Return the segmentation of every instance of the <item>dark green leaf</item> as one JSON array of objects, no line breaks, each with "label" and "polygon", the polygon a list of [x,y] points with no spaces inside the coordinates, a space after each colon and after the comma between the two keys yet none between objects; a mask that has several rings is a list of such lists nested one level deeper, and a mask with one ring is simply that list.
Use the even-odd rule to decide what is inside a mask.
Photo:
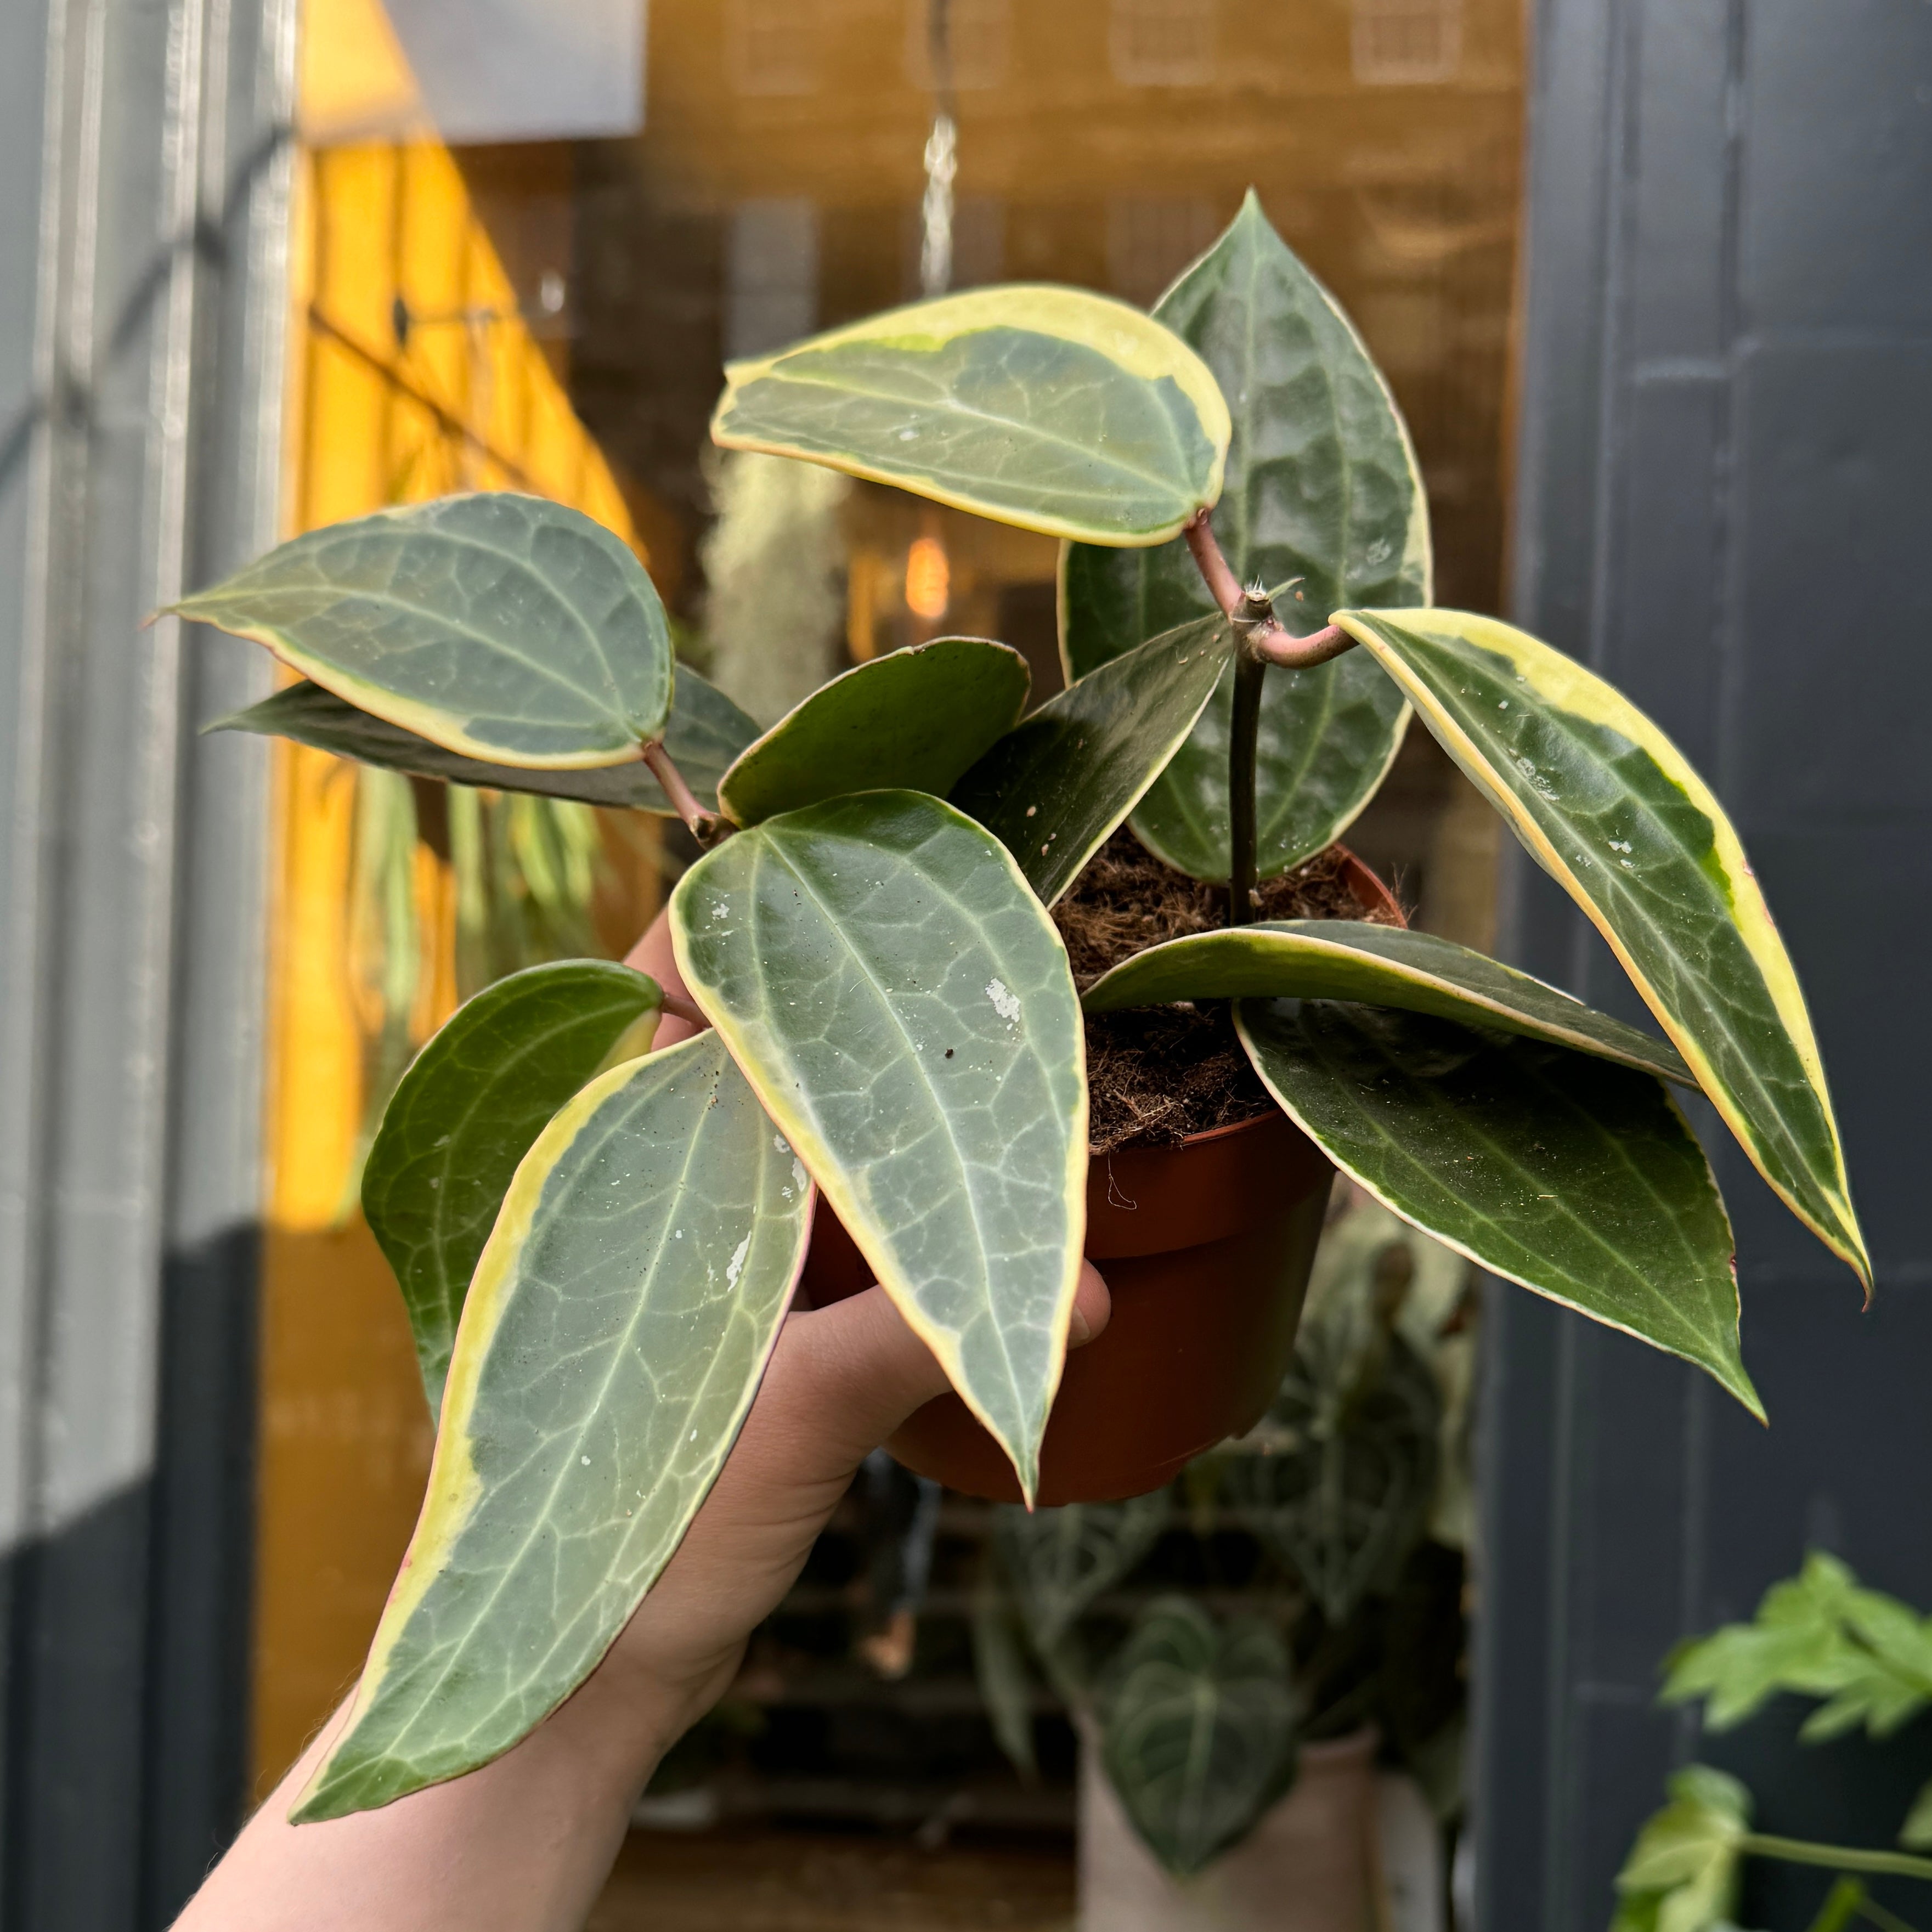
[{"label": "dark green leaf", "polygon": [[1354,1385],[1344,1373],[1335,1340],[1316,1326],[1298,1337],[1295,1358],[1262,1432],[1265,1451],[1230,1459],[1226,1479],[1230,1497],[1246,1508],[1256,1532],[1297,1574],[1331,1625],[1342,1624],[1366,1594],[1388,1592],[1426,1520],[1436,1485],[1442,1402],[1432,1372],[1399,1334],[1386,1335],[1376,1372],[1364,1385]]},{"label": "dark green leaf", "polygon": [[1870,1266],[1852,1208],[1823,1072],[1798,980],[1736,832],[1712,793],[1652,722],[1594,674],[1539,640],[1497,620],[1450,610],[1339,612],[1337,618],[1404,686],[1432,733],[1511,825],[1527,850],[1570,894],[1604,935],[1725,1120],[1774,1190],[1870,1285]]},{"label": "dark green leaf", "polygon": [[388,510],[300,536],[175,608],[179,614],[260,641],[293,668],[357,706],[470,758],[541,769],[596,768],[638,759],[643,742],[660,734],[670,704],[673,658],[664,611],[649,578],[626,544],[581,513],[544,499],[500,493],[448,497]]},{"label": "dark green leaf", "polygon": [[1422,932],[1366,922],[1306,920],[1265,922],[1187,936],[1148,948],[1105,974],[1082,997],[1090,1013],[1200,998],[1289,997],[1352,1001],[1431,1014],[1470,1024],[1550,1040],[1694,1086],[1696,1083],[1674,1048],[1526,975],[1455,943]]},{"label": "dark green leaf", "polygon": [[1220,493],[1228,438],[1228,407],[1208,369],[1184,342],[1144,314],[1111,298],[1068,286],[1013,285],[954,294],[869,317],[760,360],[731,364],[711,431],[718,445],[814,460],[1021,526],[1102,544],[1144,544],[1171,536]]},{"label": "dark green leaf", "polygon": [[[1163,297],[1154,313],[1201,352],[1228,399],[1233,426],[1226,485],[1212,526],[1238,577],[1277,587],[1277,613],[1296,635],[1320,629],[1338,604],[1420,604],[1430,597],[1430,558],[1426,499],[1412,448],[1388,388],[1340,306],[1278,238],[1251,193],[1228,231]],[[1353,653],[1306,672],[1270,671],[1265,686],[1258,765],[1259,871],[1263,878],[1282,872],[1336,838],[1382,781],[1408,715],[1400,692]],[[1214,607],[1184,543],[1128,554],[1070,545],[1062,564],[1063,652],[1074,675]],[[1198,878],[1225,880],[1228,868],[1226,772],[1232,678],[1225,678],[1186,746],[1136,813],[1135,831],[1160,856]]]},{"label": "dark green leaf", "polygon": [[1738,1307],[1730,1227],[1704,1154],[1662,1084],[1649,1074],[1532,1039],[1481,1034],[1431,1016],[1360,1006],[1286,1000],[1237,1004],[1236,1026],[1258,1072],[1280,1104],[1332,1160],[1398,1215],[1482,1266],[1702,1366],[1756,1415],[1762,1410],[1737,1350]]},{"label": "dark green leaf", "polygon": [[[340,757],[417,776],[482,788],[564,798],[603,806],[676,816],[656,779],[641,762],[590,769],[550,771],[488,763],[463,756],[355,706],[313,682],[304,680],[206,728],[208,730],[236,730],[284,737]],[[672,708],[662,735],[665,748],[704,808],[716,809],[717,782],[738,754],[758,736],[758,726],[730,700],[688,668],[677,668]]]},{"label": "dark green leaf", "polygon": [[401,1574],[384,1612],[346,1727],[291,1814],[303,1823],[370,1808],[485,1764],[527,1735],[593,1670],[675,1551],[730,1450],[757,1390],[802,1262],[812,1222],[810,1183],[711,1030],[594,1080],[544,1130],[520,1167],[472,1283],[453,1357],[428,1494]]},{"label": "dark green leaf", "polygon": [[1088,1605],[1127,1574],[1153,1546],[1170,1517],[1168,1492],[1165,1490],[1120,1503],[1067,1505],[1030,1512],[1016,1505],[999,1505],[994,1513],[995,1543],[1035,1642],[1045,1651],[1052,1650]]},{"label": "dark green leaf", "polygon": [[766,820],[716,846],[685,875],[673,898],[672,927],[682,976],[815,1178],[896,1304],[1014,1462],[1024,1494],[1034,1490],[1040,1438],[1061,1370],[1084,1235],[1087,1149],[1084,1034],[1066,954],[1051,922],[1003,846],[953,808],[920,793],[861,794]]},{"label": "dark green leaf", "polygon": [[1024,658],[1006,645],[977,638],[947,638],[901,650],[852,668],[815,691],[741,754],[718,787],[722,808],[741,826],[836,796],[871,790],[905,788],[944,796],[970,765],[1012,726],[1024,707],[1030,680]]},{"label": "dark green leaf", "polygon": [[1238,1620],[1220,1629],[1192,1600],[1173,1596],[1150,1605],[1120,1655],[1103,1712],[1105,1768],[1130,1820],[1151,1851],[1170,1871],[1184,1876],[1198,1871],[1240,1839],[1293,1778],[1296,1711],[1286,1648],[1276,1630],[1256,1618]]},{"label": "dark green leaf", "polygon": [[989,750],[956,786],[953,802],[988,828],[1011,850],[1043,904],[1052,904],[1169,762],[1210,693],[1229,653],[1232,633],[1217,616],[1184,626],[1096,668],[1040,708]]},{"label": "dark green leaf", "polygon": [[465,1004],[424,1047],[392,1095],[365,1164],[361,1196],[368,1225],[394,1270],[410,1317],[432,1416],[440,1413],[446,1373],[468,1284],[518,1166],[547,1123],[592,1075],[628,1028],[660,1006],[660,989],[652,979],[614,963],[580,961],[536,967],[503,980]]}]

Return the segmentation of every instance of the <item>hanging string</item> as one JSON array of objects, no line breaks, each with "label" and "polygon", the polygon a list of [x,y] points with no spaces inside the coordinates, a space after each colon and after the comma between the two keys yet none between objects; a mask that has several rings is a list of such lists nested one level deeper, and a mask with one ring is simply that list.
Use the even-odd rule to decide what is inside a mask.
[{"label": "hanging string", "polygon": [[950,27],[950,0],[928,0],[928,42],[936,110],[923,154],[926,184],[922,203],[920,278],[922,294],[929,297],[946,292],[952,284],[953,268],[954,182],[957,170],[957,142]]}]

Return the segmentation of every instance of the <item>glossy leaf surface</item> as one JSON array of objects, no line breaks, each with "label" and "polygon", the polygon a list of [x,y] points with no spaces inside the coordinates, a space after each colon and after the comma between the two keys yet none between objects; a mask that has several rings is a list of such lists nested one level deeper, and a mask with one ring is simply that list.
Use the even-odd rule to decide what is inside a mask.
[{"label": "glossy leaf surface", "polygon": [[1692,1085],[1696,1084],[1674,1048],[1528,976],[1446,939],[1416,931],[1358,921],[1306,920],[1265,922],[1188,936],[1148,948],[1108,971],[1086,991],[1082,1005],[1091,1013],[1192,999],[1288,997],[1355,1002],[1435,1015],[1462,1023],[1546,1040]]},{"label": "glossy leaf surface", "polygon": [[1836,1126],[1809,1016],[1795,972],[1734,829],[1708,788],[1655,724],[1603,680],[1545,644],[1499,621],[1454,611],[1338,613],[1340,620],[1402,685],[1443,746],[1508,820],[1524,845],[1597,925],[1751,1160],[1786,1202],[1870,1285],[1870,1264],[1851,1202]]},{"label": "glossy leaf surface", "polygon": [[1072,1504],[1029,1512],[1018,1505],[998,1505],[994,1514],[994,1538],[1000,1558],[1034,1640],[1043,1650],[1052,1650],[1092,1601],[1124,1577],[1157,1541],[1171,1515],[1168,1491],[1164,1488],[1150,1495],[1117,1503]]},{"label": "glossy leaf surface", "polygon": [[1003,846],[951,806],[920,793],[866,793],[768,820],[715,848],[684,876],[671,903],[680,970],[898,1308],[1012,1460],[1025,1493],[1034,1489],[1040,1438],[1061,1369],[1084,1232],[1087,1113],[1082,1018],[1060,938]]},{"label": "glossy leaf surface", "polygon": [[906,788],[944,796],[968,768],[1014,724],[1024,705],[1030,680],[1025,659],[1009,646],[976,638],[946,638],[900,650],[848,670],[811,694],[740,754],[718,788],[724,812],[741,826],[833,796],[870,790]]},{"label": "glossy leaf surface", "polygon": [[1662,1084],[1649,1074],[1534,1039],[1488,1036],[1436,1017],[1360,1006],[1282,1000],[1237,1004],[1236,1028],[1258,1072],[1279,1102],[1332,1160],[1402,1218],[1491,1270],[1701,1366],[1760,1418],[1762,1408],[1739,1357],[1732,1231],[1704,1154]]},{"label": "glossy leaf surface", "polygon": [[673,1553],[718,1472],[751,1405],[802,1262],[811,1223],[809,1181],[711,1031],[594,1080],[544,1130],[520,1166],[476,1274],[458,1334],[424,1510],[375,1640],[347,1729],[303,1795],[294,1816],[304,1822],[371,1808],[487,1762],[524,1737],[590,1673]]},{"label": "glossy leaf surface", "polygon": [[1146,544],[1172,536],[1220,493],[1228,434],[1228,408],[1205,364],[1169,329],[1117,300],[1067,286],[1012,284],[938,297],[830,332],[766,358],[730,364],[711,431],[720,446],[799,458],[890,484],[1005,523],[1102,544]]},{"label": "glossy leaf surface", "polygon": [[1223,620],[1212,616],[1182,627],[1099,666],[1036,710],[987,752],[953,790],[953,802],[1005,843],[1043,904],[1053,904],[1153,783],[1187,736],[1228,658],[1232,634]]},{"label": "glossy leaf surface", "polygon": [[[1278,614],[1298,635],[1320,629],[1338,604],[1422,604],[1430,597],[1430,555],[1426,499],[1412,448],[1390,394],[1345,314],[1276,236],[1251,193],[1230,229],[1166,294],[1154,312],[1202,352],[1228,399],[1232,421],[1226,484],[1210,520],[1236,575],[1276,587]],[[1400,692],[1353,653],[1306,672],[1269,671],[1265,686],[1257,765],[1260,875],[1274,876],[1334,841],[1373,794],[1399,746],[1407,713]],[[1062,651],[1074,676],[1214,607],[1184,542],[1129,554],[1070,545],[1062,557]],[[1225,679],[1182,752],[1136,814],[1136,833],[1168,862],[1202,878],[1225,880],[1228,874],[1227,748],[1232,679]]]},{"label": "glossy leaf surface", "polygon": [[1241,1838],[1292,1779],[1295,1756],[1295,1715],[1288,1656],[1279,1634],[1258,1618],[1241,1618],[1220,1628],[1192,1599],[1172,1596],[1150,1604],[1122,1652],[1105,1714],[1104,1760],[1106,1772],[1136,1830],[1168,1870],[1182,1876],[1198,1870]]},{"label": "glossy leaf surface", "polygon": [[176,608],[181,615],[260,641],[294,669],[352,704],[458,753],[485,761],[551,770],[605,766],[638,758],[641,743],[660,733],[670,706],[673,659],[664,611],[647,574],[626,544],[581,513],[542,498],[496,493],[447,497],[387,510],[300,536]]},{"label": "glossy leaf surface", "polygon": [[500,981],[465,1004],[426,1045],[393,1093],[364,1165],[361,1199],[369,1227],[394,1271],[410,1318],[431,1415],[439,1414],[449,1357],[469,1282],[518,1165],[548,1120],[588,1081],[629,1028],[660,1007],[660,988],[648,976],[608,962],[579,961],[538,966]]},{"label": "glossy leaf surface", "polygon": [[[676,815],[655,778],[642,763],[550,772],[470,759],[353,705],[313,682],[303,680],[206,728],[280,736],[346,758],[419,777],[484,788],[566,798],[602,806]],[[676,670],[672,707],[662,734],[666,748],[706,809],[716,809],[717,782],[738,754],[759,734],[756,724],[724,694],[682,665]]]}]

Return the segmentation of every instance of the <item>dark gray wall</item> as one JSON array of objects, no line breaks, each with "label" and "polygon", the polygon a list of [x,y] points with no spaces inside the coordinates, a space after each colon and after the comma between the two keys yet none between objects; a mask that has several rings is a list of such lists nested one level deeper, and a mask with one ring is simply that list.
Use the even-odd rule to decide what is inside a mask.
[{"label": "dark gray wall", "polygon": [[[1920,1724],[1888,1747],[1797,1748],[1796,1704],[1720,1738],[1654,1706],[1658,1660],[1679,1636],[1741,1616],[1814,1544],[1838,1551],[1870,1582],[1932,1610],[1932,1220],[1926,1097],[1932,1076],[1932,4],[1900,0],[1539,0],[1536,35],[1515,580],[1518,620],[1601,670],[1660,720],[1708,777],[1737,820],[1809,992],[1878,1275],[1875,1309],[1862,1316],[1852,1277],[1772,1200],[1721,1135],[1707,1133],[1738,1227],[1745,1358],[1771,1409],[1767,1432],[1694,1372],[1510,1288],[1493,1294],[1484,1449],[1487,1514],[1479,1670],[1478,1885],[1483,1932],[1598,1932],[1613,1909],[1610,1880],[1670,1767],[1696,1756],[1738,1770],[1759,1792],[1765,1829],[1886,1844],[1932,1766],[1932,1726]],[[1622,973],[1552,885],[1519,856],[1507,897],[1514,956],[1594,1002],[1637,1016]],[[1823,1879],[1754,1867],[1740,1922],[1779,1931],[1806,1924]],[[1895,1903],[1924,1923],[1924,1888]]]},{"label": "dark gray wall", "polygon": [[293,0],[5,0],[0,5],[0,1928],[105,1932],[165,1924],[234,1825],[243,1793],[266,787],[262,751],[232,736],[198,741],[197,724],[253,696],[263,673],[244,647],[139,623],[153,609],[272,541],[284,313]]}]

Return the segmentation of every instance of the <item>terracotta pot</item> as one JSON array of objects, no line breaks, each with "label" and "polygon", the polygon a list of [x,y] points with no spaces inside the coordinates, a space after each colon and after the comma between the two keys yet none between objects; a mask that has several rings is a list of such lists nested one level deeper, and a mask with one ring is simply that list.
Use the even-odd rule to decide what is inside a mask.
[{"label": "terracotta pot", "polygon": [[[1042,1504],[1115,1500],[1155,1490],[1214,1444],[1253,1427],[1273,1398],[1288,1362],[1333,1176],[1330,1164],[1285,1116],[1275,1112],[1163,1147],[1127,1147],[1089,1163],[1086,1252],[1106,1275],[1113,1302],[1109,1324],[1098,1340],[1070,1354],[1043,1442],[1039,1500]],[[996,1500],[1019,1501],[1018,1484],[1005,1455],[956,1395],[947,1394],[922,1407],[886,1445],[903,1465],[963,1493]],[[823,1199],[801,1287],[814,1306],[842,1298],[870,1285],[874,1274]],[[1380,881],[1350,854],[1347,880],[1365,910],[1400,910]]]},{"label": "terracotta pot", "polygon": [[1295,1780],[1287,1795],[1260,1818],[1246,1838],[1190,1880],[1178,1882],[1159,1864],[1134,1831],[1101,1765],[1088,1725],[1083,1724],[1078,1798],[1079,1932],[1365,1932],[1387,1922],[1378,1897],[1375,1731],[1369,1729],[1338,1740],[1301,1747]]}]

